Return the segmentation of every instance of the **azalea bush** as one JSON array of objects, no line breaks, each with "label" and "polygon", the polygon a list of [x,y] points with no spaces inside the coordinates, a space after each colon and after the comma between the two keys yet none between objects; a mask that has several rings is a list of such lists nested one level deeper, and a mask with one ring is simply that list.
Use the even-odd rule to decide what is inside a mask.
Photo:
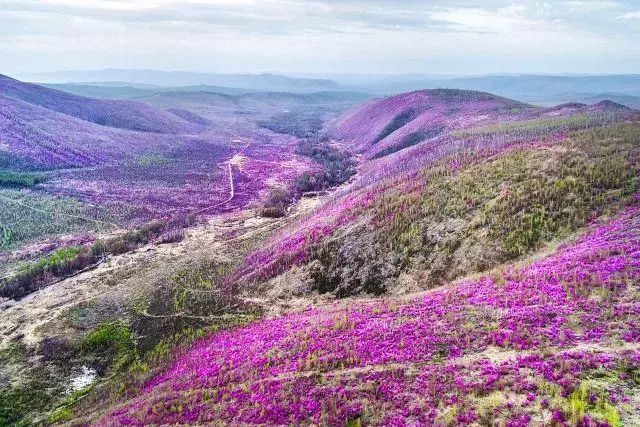
[{"label": "azalea bush", "polygon": [[445,287],[408,302],[390,300],[313,309],[255,323],[239,329],[218,333],[195,345],[189,352],[178,357],[170,368],[147,383],[141,395],[109,411],[100,422],[128,425],[201,423],[289,425],[303,423],[339,425],[350,423],[373,425],[493,424],[530,425],[561,423],[592,425],[622,425],[634,415],[630,393],[638,383],[640,329],[637,287],[640,271],[640,211],[632,207],[606,225],[594,226],[588,234],[546,258],[520,268],[506,268],[484,276]]},{"label": "azalea bush", "polygon": [[[273,237],[268,247],[251,254],[236,276],[248,282],[268,280],[294,266],[320,260],[321,268],[313,271],[317,289],[338,289],[325,283],[350,282],[353,253],[371,255],[363,264],[374,265],[381,256],[379,250],[370,250],[378,244],[394,255],[383,257],[394,262],[372,278],[376,283],[365,284],[366,277],[356,280],[350,295],[358,289],[386,289],[386,283],[408,267],[426,270],[431,282],[422,284],[429,287],[471,272],[484,270],[505,261],[528,254],[550,241],[567,236],[599,215],[611,213],[628,203],[635,203],[632,196],[637,189],[640,153],[640,133],[637,122],[605,125],[621,117],[597,114],[589,120],[584,117],[552,118],[547,126],[544,120],[509,123],[507,137],[494,129],[475,132],[484,135],[479,141],[473,138],[449,141],[449,134],[381,159],[363,169],[354,183],[338,192],[320,209]],[[376,243],[357,248],[357,236],[366,233],[376,235]],[[544,141],[536,142],[528,136],[538,135]]]}]

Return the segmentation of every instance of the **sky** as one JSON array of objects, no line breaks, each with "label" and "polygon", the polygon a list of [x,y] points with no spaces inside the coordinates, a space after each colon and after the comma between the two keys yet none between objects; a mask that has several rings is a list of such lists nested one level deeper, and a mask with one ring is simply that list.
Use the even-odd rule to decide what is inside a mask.
[{"label": "sky", "polygon": [[188,0],[0,0],[0,73],[13,74],[79,69],[125,68],[213,72],[280,72],[292,74],[375,73],[468,74],[509,73],[640,73],[640,0],[481,1],[443,0]]}]

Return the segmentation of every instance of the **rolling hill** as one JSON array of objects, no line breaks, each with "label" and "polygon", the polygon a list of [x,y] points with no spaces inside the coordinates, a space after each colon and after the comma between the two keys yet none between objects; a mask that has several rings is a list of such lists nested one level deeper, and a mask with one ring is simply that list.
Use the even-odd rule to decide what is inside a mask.
[{"label": "rolling hill", "polygon": [[[406,271],[420,270],[420,287],[426,287],[501,263],[532,251],[550,239],[585,224],[590,215],[616,205],[605,201],[608,190],[627,201],[618,191],[633,191],[621,183],[635,180],[632,170],[637,154],[635,130],[640,113],[610,101],[593,105],[567,104],[549,108],[534,107],[484,93],[453,90],[428,90],[371,101],[345,114],[328,129],[348,147],[370,159],[362,164],[354,181],[334,194],[329,202],[312,215],[273,239],[272,245],[250,256],[239,274],[250,282],[260,282],[286,272],[293,266],[303,266],[314,289],[344,295],[385,292],[397,287],[402,289]],[[616,171],[621,174],[611,182],[612,187],[595,188],[599,179],[587,172],[608,175]],[[616,145],[608,142],[593,146],[587,141],[605,138],[609,133],[626,143]],[[407,135],[422,134],[407,145]],[[563,183],[567,176],[572,176],[569,187]],[[566,211],[556,211],[566,202]]]},{"label": "rolling hill", "polygon": [[105,126],[136,131],[163,133],[176,133],[192,131],[194,127],[189,123],[184,121],[168,112],[156,109],[146,104],[130,101],[118,101],[100,100],[74,95],[64,92],[32,84],[26,83],[0,75],[0,97],[19,100],[27,103],[93,123]]},{"label": "rolling hill", "polygon": [[[24,383],[12,383],[0,393],[0,420],[89,425],[209,424],[234,425],[562,425],[635,425],[638,421],[639,306],[637,302],[640,238],[640,112],[611,101],[539,107],[484,92],[436,88],[365,101],[336,117],[352,100],[349,95],[260,93],[233,96],[200,92],[159,92],[144,102],[206,128],[202,133],[182,135],[137,132],[98,125],[8,97],[14,114],[31,117],[48,110],[52,121],[66,120],[95,128],[156,138],[178,137],[166,151],[108,167],[60,173],[68,194],[104,205],[107,194],[90,192],[108,187],[108,196],[160,211],[217,203],[232,205],[221,216],[184,234],[182,242],[144,242],[116,260],[7,307],[0,372],[32,373]],[[303,177],[309,181],[330,169],[357,168],[357,173],[342,184],[305,194],[286,192]],[[254,203],[269,189],[269,199],[281,204],[282,216],[269,217]],[[28,343],[16,326],[28,319],[40,319],[45,311],[47,320],[28,330]],[[92,303],[69,301],[65,286],[82,290]],[[69,393],[65,386],[90,372],[92,380]],[[214,181],[232,185],[216,193]],[[123,239],[143,239],[137,230]]]},{"label": "rolling hill", "polygon": [[340,118],[334,125],[334,133],[337,138],[347,141],[351,148],[368,156],[381,156],[438,136],[453,129],[457,129],[500,121],[535,111],[534,107],[519,102],[481,92],[446,90],[422,90],[370,102],[354,109]]},{"label": "rolling hill", "polygon": [[[77,409],[76,422],[125,425],[204,423],[263,425],[317,424],[336,425],[633,425],[640,419],[636,400],[639,338],[637,297],[639,234],[640,113],[608,100],[591,105],[571,103],[549,108],[536,107],[485,93],[454,90],[427,90],[370,101],[346,113],[327,127],[333,143],[365,155],[354,180],[339,188],[315,210],[293,220],[241,258],[236,266],[215,280],[225,295],[270,308],[279,304],[289,309],[282,314],[210,334],[168,361],[156,372],[117,384],[131,392],[95,416],[95,407],[105,408],[97,396]],[[417,132],[439,126],[439,130],[406,147],[398,142],[410,132]],[[389,152],[375,151],[378,144],[395,148]]]}]

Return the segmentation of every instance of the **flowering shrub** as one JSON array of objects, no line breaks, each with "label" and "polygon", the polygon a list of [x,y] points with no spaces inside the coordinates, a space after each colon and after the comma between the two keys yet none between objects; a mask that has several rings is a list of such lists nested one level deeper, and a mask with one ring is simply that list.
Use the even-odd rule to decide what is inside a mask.
[{"label": "flowering shrub", "polygon": [[[637,176],[640,154],[638,122],[600,127],[603,123],[596,114],[590,122],[583,117],[571,119],[553,119],[551,125],[541,120],[509,123],[506,138],[498,131],[493,139],[484,136],[480,142],[471,138],[451,143],[439,140],[425,143],[368,164],[353,184],[338,193],[315,212],[273,238],[270,244],[251,255],[239,273],[240,278],[260,281],[276,276],[291,267],[320,259],[327,270],[334,273],[351,264],[353,252],[366,252],[366,248],[353,249],[354,230],[362,231],[358,224],[368,223],[368,233],[376,234],[377,242],[406,259],[404,268],[415,259],[422,259],[421,267],[431,270],[435,282],[440,283],[470,272],[479,271],[530,252],[551,239],[564,236],[582,226],[595,216],[629,202],[638,186]],[[587,128],[561,135],[546,134],[559,126],[563,131],[583,126]],[[530,135],[547,138],[546,142],[534,143]],[[345,250],[336,249],[336,239],[344,240]],[[318,255],[325,253],[328,244],[330,255],[323,261]],[[470,247],[477,247],[479,253],[472,259]],[[379,282],[371,288],[385,288]],[[398,274],[401,268],[388,269]]]},{"label": "flowering shrub", "polygon": [[562,422],[587,425],[617,425],[630,413],[629,387],[636,387],[640,365],[640,305],[636,298],[640,276],[640,210],[632,207],[606,225],[597,226],[574,244],[563,246],[553,255],[521,268],[508,268],[486,276],[433,291],[407,304],[391,300],[315,309],[255,323],[242,328],[213,335],[176,360],[166,372],[147,383],[141,396],[110,412],[100,423],[130,425],[177,423],[205,423],[289,425],[303,423],[338,425],[356,421],[376,425],[414,425],[492,423],[528,425]]}]

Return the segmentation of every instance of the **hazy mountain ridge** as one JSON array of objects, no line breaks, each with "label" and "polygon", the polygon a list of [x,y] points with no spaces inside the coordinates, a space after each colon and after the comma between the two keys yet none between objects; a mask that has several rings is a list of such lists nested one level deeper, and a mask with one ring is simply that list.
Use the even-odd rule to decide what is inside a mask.
[{"label": "hazy mountain ridge", "polygon": [[637,96],[640,92],[640,74],[604,75],[531,75],[523,74],[519,75],[450,76],[433,77],[416,75],[410,78],[396,77],[392,75],[372,79],[371,83],[364,81],[360,83],[355,79],[351,80],[349,84],[355,87],[370,88],[376,93],[382,93],[405,92],[411,90],[429,88],[450,88],[482,91],[504,96],[512,96],[516,94],[532,95],[536,94],[548,96],[554,94],[573,92],[578,93],[597,93],[610,92]]},{"label": "hazy mountain ridge", "polygon": [[[289,92],[350,91],[386,95],[424,89],[449,88],[487,92],[528,103],[544,106],[551,106],[566,102],[582,102],[590,104],[607,99],[635,108],[640,108],[640,76],[635,74],[623,75],[529,75],[435,76],[415,74],[409,75],[328,75],[324,78],[290,77],[269,74],[259,80],[254,74],[247,80],[247,75],[220,76],[215,85],[207,84],[211,77],[205,74],[189,74],[186,80],[181,78],[182,73],[164,72],[162,76],[176,76],[173,80],[157,80],[161,86],[145,84],[144,70],[133,70],[135,79],[127,83],[118,81],[116,77],[127,77],[126,70],[118,70],[120,74],[112,75],[112,82],[91,82],[92,75],[98,77],[104,75],[97,71],[85,76],[84,83],[74,82],[73,76],[82,76],[82,72],[54,73],[49,79],[68,83],[49,84],[45,86],[68,91],[79,95],[110,99],[133,99],[167,91],[204,91],[235,95],[252,92],[281,91]],[[295,81],[306,88],[298,91]],[[271,78],[275,79],[275,83],[262,84]]]},{"label": "hazy mountain ridge", "polygon": [[23,78],[27,80],[51,83],[78,82],[125,82],[149,84],[174,87],[179,86],[206,85],[239,88],[264,91],[275,91],[282,90],[292,92],[302,92],[332,90],[336,88],[336,83],[326,79],[315,79],[295,78],[274,74],[223,74],[174,71],[108,69],[104,70],[69,71],[35,74],[26,74]]},{"label": "hazy mountain ridge", "polygon": [[138,85],[128,82],[99,82],[97,83],[90,82],[86,83],[35,83],[44,87],[55,89],[82,96],[106,99],[136,99],[151,96],[159,93],[174,92],[209,92],[230,95],[237,95],[250,92],[256,92],[257,90],[207,85],[202,84],[190,86],[169,87],[165,86],[149,85]]}]

